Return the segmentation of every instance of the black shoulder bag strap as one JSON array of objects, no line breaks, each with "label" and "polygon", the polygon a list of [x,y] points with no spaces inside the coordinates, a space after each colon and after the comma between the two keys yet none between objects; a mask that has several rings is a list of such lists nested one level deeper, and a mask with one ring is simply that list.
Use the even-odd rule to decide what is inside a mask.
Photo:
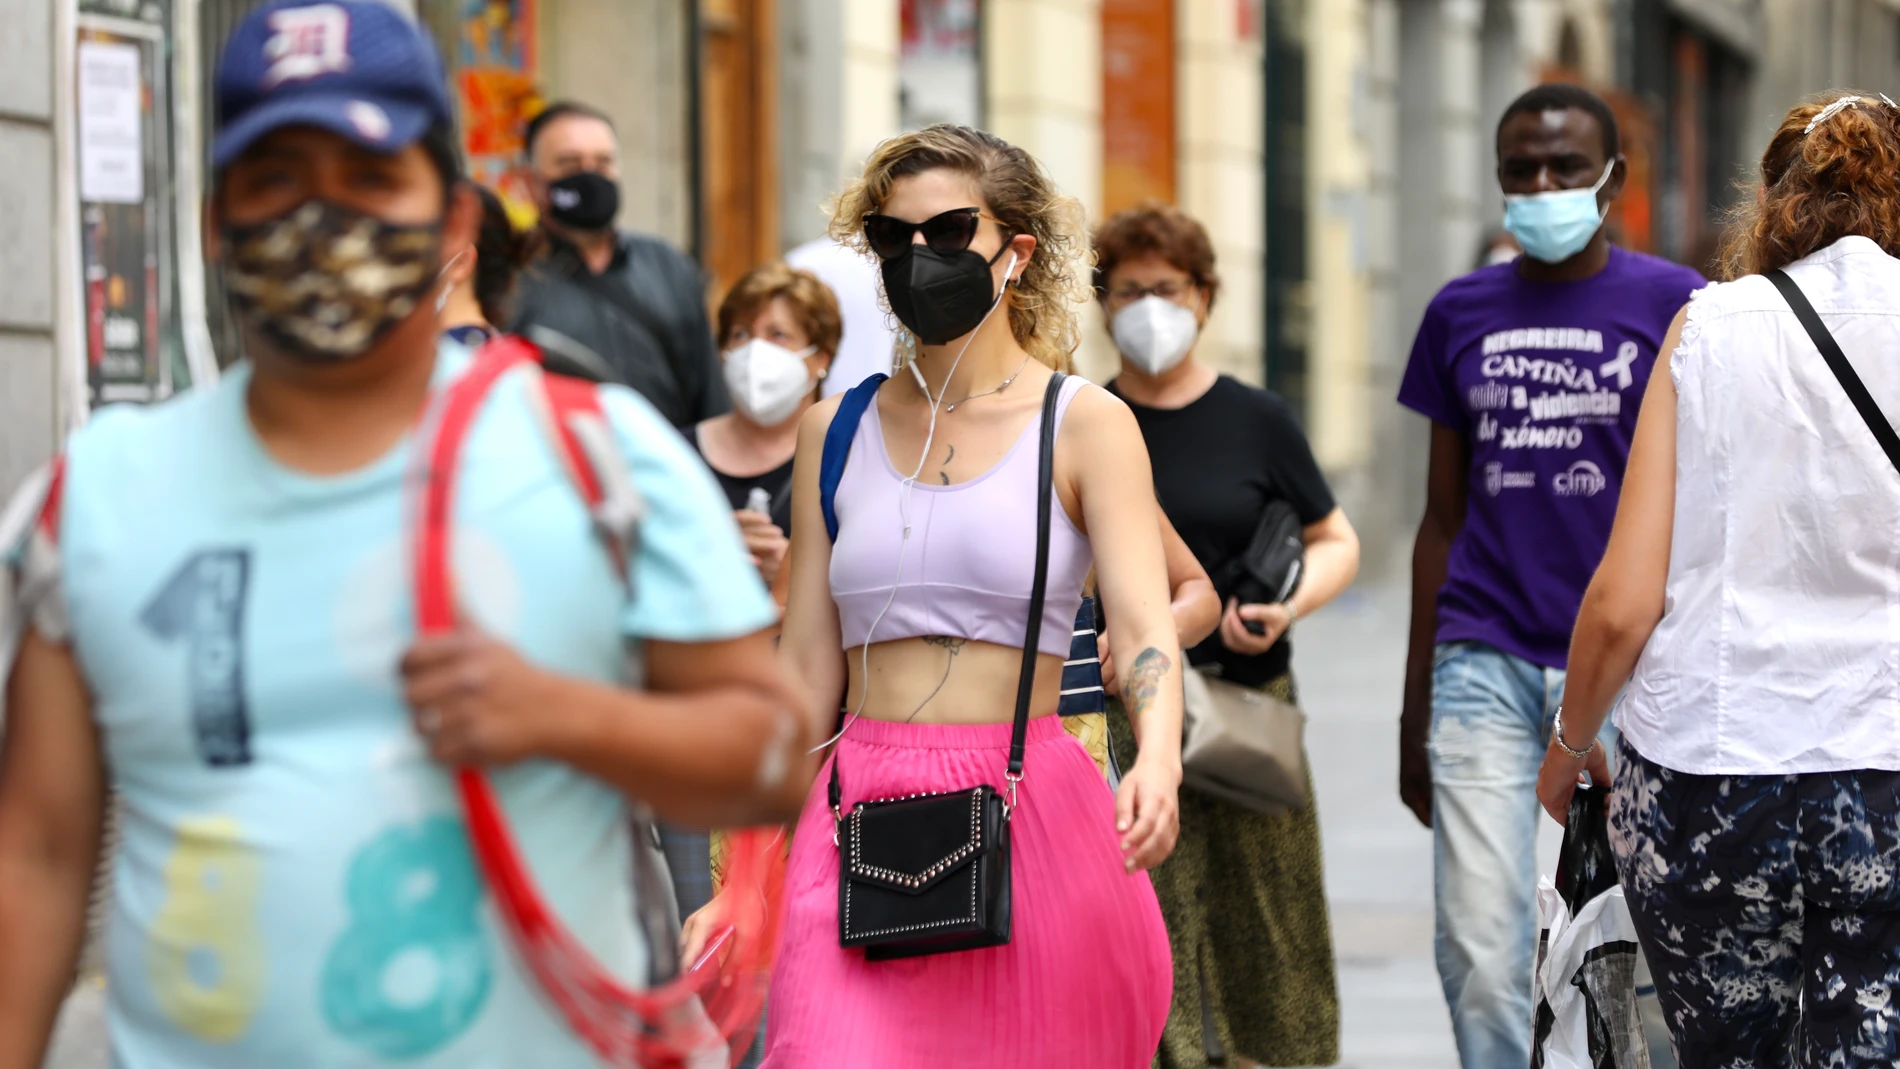
[{"label": "black shoulder bag strap", "polygon": [[1900,471],[1900,437],[1879,407],[1809,301],[1785,271],[1777,269],[1766,273],[1766,277],[1781,293],[1821,354],[1860,415],[1897,471]]},{"label": "black shoulder bag strap", "polygon": [[[1056,411],[1066,375],[1056,373],[1048,384],[1041,413],[1038,488],[1036,558],[1029,605],[1021,671],[1006,774],[1008,806],[1013,810],[1015,803],[1015,786],[1023,777],[1026,737],[1046,598],[1052,515],[1053,459],[1056,430]],[[835,817],[841,817],[842,795],[838,755],[834,752],[828,787],[828,801]]]}]

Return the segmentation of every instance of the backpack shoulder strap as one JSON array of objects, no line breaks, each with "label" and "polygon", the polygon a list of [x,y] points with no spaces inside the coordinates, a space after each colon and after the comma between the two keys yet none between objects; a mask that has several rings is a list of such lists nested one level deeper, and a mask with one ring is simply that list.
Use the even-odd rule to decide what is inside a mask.
[{"label": "backpack shoulder strap", "polygon": [[543,371],[539,376],[539,397],[545,424],[561,464],[591,515],[596,532],[623,581],[637,544],[638,526],[645,510],[624,453],[617,446],[595,382]]},{"label": "backpack shoulder strap", "polygon": [[889,376],[879,373],[871,376],[846,392],[827,430],[823,445],[819,477],[820,504],[829,536],[835,543],[839,527],[835,509],[835,493],[841,481],[852,443],[865,411],[874,400],[878,389]]}]

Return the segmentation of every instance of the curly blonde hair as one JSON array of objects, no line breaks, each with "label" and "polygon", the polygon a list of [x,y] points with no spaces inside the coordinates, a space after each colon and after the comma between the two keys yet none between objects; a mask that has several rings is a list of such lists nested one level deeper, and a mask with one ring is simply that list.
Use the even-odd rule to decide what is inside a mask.
[{"label": "curly blonde hair", "polygon": [[[863,175],[846,186],[833,206],[830,234],[835,239],[867,256],[873,255],[863,234],[863,218],[880,211],[898,179],[940,169],[967,176],[979,189],[985,208],[1009,233],[1034,235],[1038,243],[1018,282],[1005,297],[1013,337],[1029,355],[1055,370],[1068,372],[1081,335],[1077,309],[1090,299],[1087,232],[1080,203],[1060,193],[1039,163],[1026,152],[989,133],[957,125],[939,124],[881,142],[867,162]],[[915,358],[917,342],[907,329],[902,331],[899,363]]]},{"label": "curly blonde hair", "polygon": [[[1891,256],[1900,256],[1900,111],[1874,93],[1832,91],[1810,98],[1790,110],[1761,157],[1759,187],[1744,195],[1731,213],[1719,259],[1720,275],[1729,280],[1784,267],[1849,235],[1867,236]],[[1808,131],[1807,126],[1829,105],[1849,95],[1860,97]]]}]

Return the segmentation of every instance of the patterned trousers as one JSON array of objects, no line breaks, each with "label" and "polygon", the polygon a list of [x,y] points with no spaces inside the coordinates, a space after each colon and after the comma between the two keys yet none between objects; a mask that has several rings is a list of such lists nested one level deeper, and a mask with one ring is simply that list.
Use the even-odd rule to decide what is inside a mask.
[{"label": "patterned trousers", "polygon": [[1703,776],[1678,773],[1646,760],[1625,739],[1611,803],[1611,836],[1621,878],[1682,1069],[1849,1069],[1900,1064],[1900,773],[1868,771],[1771,776]]}]

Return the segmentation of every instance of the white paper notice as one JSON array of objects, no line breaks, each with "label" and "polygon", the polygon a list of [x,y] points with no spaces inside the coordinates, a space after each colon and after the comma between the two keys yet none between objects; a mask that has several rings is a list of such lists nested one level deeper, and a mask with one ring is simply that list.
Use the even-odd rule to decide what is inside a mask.
[{"label": "white paper notice", "polygon": [[145,164],[143,152],[141,56],[137,45],[87,41],[77,45],[77,97],[81,199],[86,202],[137,204],[144,199],[143,183]]}]

